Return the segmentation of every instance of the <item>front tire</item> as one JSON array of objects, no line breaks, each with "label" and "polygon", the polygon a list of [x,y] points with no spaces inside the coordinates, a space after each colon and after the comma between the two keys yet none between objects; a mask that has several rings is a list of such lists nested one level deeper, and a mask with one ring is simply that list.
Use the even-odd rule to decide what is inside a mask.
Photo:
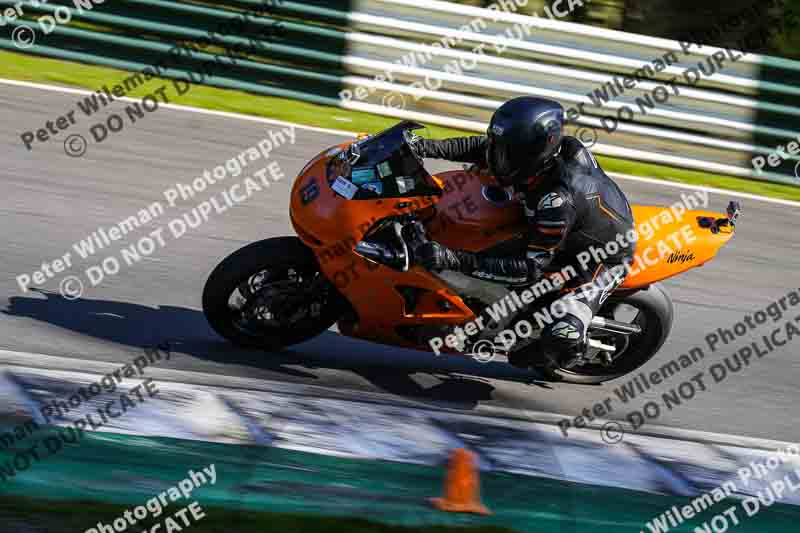
[{"label": "front tire", "polygon": [[239,346],[276,350],[311,339],[325,331],[339,319],[344,309],[344,300],[335,288],[322,274],[314,253],[296,237],[278,237],[253,243],[238,250],[226,258],[212,271],[205,285],[202,301],[204,313],[211,327],[222,336]]}]

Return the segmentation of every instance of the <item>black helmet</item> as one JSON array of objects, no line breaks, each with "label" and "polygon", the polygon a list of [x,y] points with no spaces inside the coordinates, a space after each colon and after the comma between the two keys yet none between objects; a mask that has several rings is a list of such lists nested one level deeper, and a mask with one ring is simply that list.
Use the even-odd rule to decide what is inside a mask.
[{"label": "black helmet", "polygon": [[563,134],[564,114],[563,107],[556,101],[534,97],[519,97],[508,101],[498,108],[492,118],[487,131],[488,139],[487,159],[490,171],[501,185],[507,186],[539,174],[551,166],[561,144]]}]

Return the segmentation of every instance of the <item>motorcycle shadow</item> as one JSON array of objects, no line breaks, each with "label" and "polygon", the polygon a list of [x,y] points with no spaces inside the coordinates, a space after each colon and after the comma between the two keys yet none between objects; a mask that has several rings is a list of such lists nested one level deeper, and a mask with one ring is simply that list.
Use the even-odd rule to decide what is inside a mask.
[{"label": "motorcycle shadow", "polygon": [[83,335],[131,348],[136,351],[167,343],[172,354],[171,361],[162,363],[166,367],[186,370],[218,372],[218,368],[205,368],[205,362],[229,365],[230,374],[260,379],[278,380],[307,381],[312,384],[353,389],[363,388],[356,375],[381,391],[420,401],[469,409],[481,402],[491,400],[494,387],[489,380],[513,381],[549,388],[536,373],[520,370],[500,361],[482,362],[464,355],[442,355],[378,344],[349,338],[329,330],[316,338],[280,351],[266,351],[236,347],[220,337],[211,329],[201,311],[177,306],[152,307],[135,303],[87,298],[68,300],[57,293],[39,290],[45,298],[15,296],[10,298],[5,315],[31,318]]}]

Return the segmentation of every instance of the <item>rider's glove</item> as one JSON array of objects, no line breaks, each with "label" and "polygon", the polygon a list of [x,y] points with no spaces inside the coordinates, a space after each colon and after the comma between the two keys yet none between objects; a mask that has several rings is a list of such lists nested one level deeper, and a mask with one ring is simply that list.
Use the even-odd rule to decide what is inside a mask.
[{"label": "rider's glove", "polygon": [[542,273],[538,264],[531,258],[497,257],[487,257],[461,250],[453,250],[436,242],[431,241],[423,244],[414,250],[413,255],[414,264],[421,266],[431,271],[452,270],[479,277],[512,283],[535,282],[541,277]]}]

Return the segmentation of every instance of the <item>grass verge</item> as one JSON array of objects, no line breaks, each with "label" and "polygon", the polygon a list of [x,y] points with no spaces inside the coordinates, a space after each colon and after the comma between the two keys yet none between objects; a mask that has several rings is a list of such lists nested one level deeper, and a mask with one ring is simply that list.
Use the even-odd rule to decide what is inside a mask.
[{"label": "grass verge", "polygon": [[[205,517],[195,522],[190,511],[185,512],[186,519],[192,522],[190,530],[194,533],[229,533],[234,523],[236,533],[262,533],[272,531],[289,531],[299,533],[339,533],[344,531],[354,533],[512,533],[509,529],[492,526],[476,527],[458,527],[438,526],[412,527],[394,526],[358,519],[328,517],[231,510],[201,505]],[[69,533],[82,532],[96,526],[98,522],[109,525],[127,510],[132,510],[131,506],[107,504],[90,501],[79,501],[75,502],[31,499],[13,496],[1,496],[0,501],[0,520],[4,531],[25,532]],[[130,530],[141,531],[148,530],[157,523],[162,523],[161,531],[166,531],[165,521],[168,516],[182,527],[184,523],[180,517],[173,517],[175,510],[165,510],[162,515],[155,519],[147,517]]]},{"label": "grass verge", "polygon": [[[209,109],[239,113],[345,131],[364,132],[380,131],[396,123],[397,119],[389,117],[292,100],[206,86],[195,86],[185,94],[174,98],[174,103]],[[0,51],[0,77],[18,80],[78,87],[95,90],[104,85],[112,86],[131,74],[121,70],[4,51]],[[599,156],[599,160],[606,171],[649,177],[687,184],[708,186],[777,198],[800,201],[800,187],[769,183],[684,169]],[[469,132],[433,125],[428,127],[426,135],[436,138],[476,134]],[[130,92],[129,97],[145,96],[166,82],[154,79]]]}]

